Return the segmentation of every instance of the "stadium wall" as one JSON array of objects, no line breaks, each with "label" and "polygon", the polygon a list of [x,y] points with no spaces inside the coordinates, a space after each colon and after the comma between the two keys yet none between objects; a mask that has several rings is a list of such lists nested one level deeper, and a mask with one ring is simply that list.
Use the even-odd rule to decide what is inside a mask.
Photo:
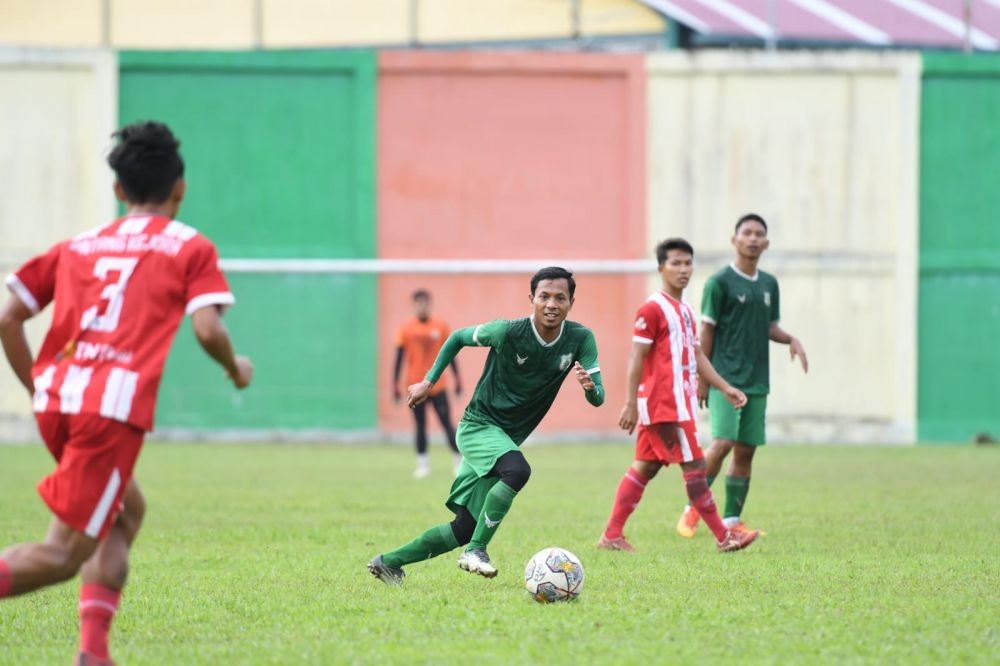
[{"label": "stadium wall", "polygon": [[[115,213],[111,174],[98,159],[104,154],[117,119],[117,65],[114,53],[107,51],[55,51],[32,49],[0,49],[0,144],[3,152],[0,175],[3,191],[0,201],[0,269],[5,277],[28,258],[47,249],[58,240],[101,224]],[[0,374],[0,436],[19,439],[36,436],[29,401],[13,373],[6,367]],[[26,325],[32,349],[37,349],[51,319],[48,311]]]},{"label": "stadium wall", "polygon": [[696,52],[649,56],[648,229],[650,244],[669,235],[685,235],[697,249],[697,272],[686,298],[698,307],[705,278],[731,261],[733,225],[740,215],[754,210],[769,221],[771,244],[760,266],[780,278],[782,324],[802,339],[812,360],[808,376],[789,362],[786,349],[772,344],[769,438],[799,441],[914,441],[916,420],[916,346],[917,171],[920,56],[908,54],[834,53]]},{"label": "stadium wall", "polygon": [[[588,54],[384,52],[379,56],[378,241],[380,259],[452,259],[535,260],[538,268],[555,260],[568,268],[583,259],[632,259],[645,253],[644,209],[645,167],[645,80],[642,57]],[[379,424],[387,432],[411,431],[409,410],[390,399],[395,330],[411,314],[410,295],[420,286],[433,292],[436,314],[455,327],[529,315],[529,271],[479,275],[471,272],[460,275],[390,274],[379,279]],[[633,305],[641,298],[645,279],[634,275],[578,274],[578,299],[570,317],[593,328],[598,341],[604,378],[612,402],[622,395]],[[565,390],[540,430],[541,435],[572,432],[601,436],[614,431],[613,406],[593,410],[576,391]],[[458,359],[467,392],[452,407],[457,416],[464,407],[485,360],[486,350],[466,350]]]},{"label": "stadium wall", "polygon": [[1000,436],[1000,311],[1000,189],[997,185],[1000,163],[1000,58],[989,54],[971,58],[956,54],[925,54],[921,116],[920,194],[919,333],[919,438],[924,441],[966,442],[980,432]]},{"label": "stadium wall", "polygon": [[[222,258],[370,258],[374,256],[374,148],[375,54],[368,52],[122,52],[120,123],[153,117],[165,121],[182,137],[189,188],[181,217],[216,241]],[[262,430],[354,430],[375,428],[375,277],[364,275],[249,272],[229,273],[238,304],[227,318],[242,352],[254,359],[256,382],[253,390],[239,393],[220,378],[218,369],[206,359],[186,325],[181,329],[167,365],[159,400],[158,423],[164,428]]]}]

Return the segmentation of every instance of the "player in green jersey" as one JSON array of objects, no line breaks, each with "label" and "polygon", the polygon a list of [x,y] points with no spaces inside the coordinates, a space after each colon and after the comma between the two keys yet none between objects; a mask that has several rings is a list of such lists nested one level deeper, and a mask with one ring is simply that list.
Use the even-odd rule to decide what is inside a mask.
[{"label": "player in green jersey", "polygon": [[[808,361],[802,342],[779,326],[780,304],[778,282],[774,276],[757,268],[760,258],[769,245],[767,224],[761,216],[752,213],[743,216],[737,221],[732,243],[736,251],[735,261],[709,278],[704,287],[702,306],[701,349],[721,376],[748,396],[747,404],[740,410],[734,409],[720,392],[708,389],[707,382],[699,382],[699,405],[709,409],[713,443],[706,455],[708,481],[710,485],[719,473],[726,457],[733,452],[726,479],[726,501],[723,521],[734,532],[748,531],[740,518],[748,495],[754,452],[765,443],[765,416],[769,386],[769,341],[788,344],[792,361],[798,358],[804,371],[808,373]],[[698,521],[698,513],[688,505],[677,524],[677,533],[686,538],[693,537]]]},{"label": "player in green jersey", "polygon": [[484,370],[457,430],[457,444],[464,458],[445,505],[456,515],[452,522],[434,526],[409,543],[371,559],[367,569],[384,583],[401,584],[405,565],[441,555],[463,545],[467,546],[457,562],[461,569],[492,579],[498,572],[487,553],[487,547],[519,491],[527,484],[531,470],[519,447],[547,413],[567,375],[572,371],[589,403],[596,407],[604,402],[605,394],[601,381],[596,344],[592,331],[580,324],[566,320],[575,298],[575,281],[571,272],[557,266],[539,270],[530,280],[532,316],[513,320],[500,320],[457,330],[449,336],[424,380],[409,387],[408,404],[412,407],[426,400],[432,387],[463,346],[490,346]]}]

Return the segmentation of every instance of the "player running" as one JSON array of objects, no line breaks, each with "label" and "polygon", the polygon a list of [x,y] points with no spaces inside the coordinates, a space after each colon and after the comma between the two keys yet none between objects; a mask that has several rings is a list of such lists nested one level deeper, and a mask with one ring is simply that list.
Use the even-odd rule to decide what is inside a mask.
[{"label": "player running", "polygon": [[[83,574],[79,608],[81,633],[77,664],[111,664],[107,638],[127,576],[129,550],[143,519],[146,504],[132,473],[146,432],[152,429],[156,396],[169,348],[184,314],[190,314],[196,338],[238,389],[251,382],[252,366],[247,358],[235,355],[220,312],[235,300],[219,267],[216,247],[193,228],[174,220],[186,190],[178,141],[164,124],[148,122],[128,126],[116,133],[117,143],[107,160],[117,177],[114,192],[126,205],[126,216],[61,243],[29,261],[6,280],[12,295],[0,311],[0,338],[8,361],[32,399],[40,434],[57,463],[55,471],[38,483],[38,492],[54,515],[44,542],[15,545],[0,553],[0,598],[19,595]],[[52,324],[35,361],[25,337],[24,322],[54,301]]]},{"label": "player running", "polygon": [[424,380],[409,387],[409,403],[411,407],[423,402],[442,373],[463,346],[487,346],[491,348],[481,377],[458,427],[457,442],[464,459],[445,505],[456,515],[452,522],[437,525],[405,545],[375,557],[368,565],[369,572],[387,584],[402,584],[405,565],[435,557],[467,544],[457,563],[461,569],[492,579],[498,573],[486,550],[519,491],[525,486],[532,471],[518,447],[546,415],[568,373],[573,372],[588,402],[595,407],[605,402],[594,334],[581,324],[565,320],[575,300],[575,280],[571,272],[555,266],[538,270],[530,281],[532,316],[513,320],[498,320],[452,332]]},{"label": "player running", "polygon": [[695,422],[698,372],[737,409],[746,404],[746,396],[723,380],[700,350],[693,311],[681,298],[693,271],[693,247],[681,238],[670,238],[657,245],[656,256],[664,290],[652,294],[638,311],[628,369],[627,399],[620,416],[619,426],[631,434],[639,423],[635,459],[617,488],[610,519],[596,546],[603,549],[627,551],[635,550],[623,534],[624,525],[640,501],[646,486],[662,467],[673,463],[681,465],[687,495],[716,537],[718,551],[729,552],[747,548],[759,535],[751,531],[738,533],[728,530],[720,518],[706,479],[706,463],[698,442]]}]

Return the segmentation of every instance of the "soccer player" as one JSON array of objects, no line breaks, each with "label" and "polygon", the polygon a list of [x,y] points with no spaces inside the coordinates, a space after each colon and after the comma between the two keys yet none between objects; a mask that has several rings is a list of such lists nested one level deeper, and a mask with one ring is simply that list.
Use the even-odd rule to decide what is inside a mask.
[{"label": "soccer player", "polygon": [[[431,295],[425,290],[417,290],[412,297],[414,317],[403,324],[397,334],[397,350],[393,373],[393,398],[398,403],[402,397],[399,381],[404,358],[407,366],[407,385],[415,384],[425,378],[451,329],[441,320],[431,316]],[[428,400],[432,405],[443,428],[455,458],[455,468],[456,474],[462,458],[456,444],[455,431],[451,421],[449,404],[444,377],[441,377],[430,392]],[[415,439],[417,464],[412,476],[418,479],[427,477],[431,472],[427,451],[426,402],[422,402],[412,408],[416,427]],[[450,363],[455,376],[455,395],[461,394],[461,382],[456,359]]]},{"label": "soccer player", "polygon": [[[747,404],[737,412],[718,391],[699,386],[699,405],[709,407],[713,443],[707,454],[707,470],[709,486],[720,472],[723,461],[733,451],[726,481],[725,524],[736,532],[750,531],[740,519],[749,490],[753,456],[757,448],[765,444],[765,416],[769,386],[769,341],[789,345],[791,361],[798,358],[804,372],[808,372],[808,360],[802,343],[779,325],[779,287],[775,276],[758,269],[760,257],[769,245],[767,224],[761,216],[751,213],[743,216],[737,221],[732,242],[736,252],[736,260],[709,278],[704,287],[702,306],[701,347],[723,378],[747,394]],[[698,511],[687,506],[676,525],[677,533],[686,538],[694,536],[699,517]]]},{"label": "soccer player", "polygon": [[593,332],[579,323],[565,320],[576,298],[574,274],[559,267],[546,267],[537,272],[530,281],[531,316],[513,320],[498,320],[452,332],[424,380],[409,387],[409,404],[413,407],[426,400],[437,380],[461,348],[469,345],[491,347],[482,375],[458,427],[457,444],[464,458],[445,505],[456,515],[453,521],[432,527],[411,542],[372,558],[367,569],[384,583],[401,584],[404,578],[403,566],[441,555],[463,545],[468,545],[457,561],[460,569],[492,579],[498,573],[486,550],[515,498],[528,481],[531,470],[519,447],[548,411],[566,377],[571,371],[582,388],[587,402],[596,407],[605,401]]},{"label": "soccer player", "polygon": [[706,480],[706,464],[698,442],[695,422],[698,373],[721,393],[736,410],[746,403],[746,395],[722,379],[699,348],[694,313],[681,298],[693,271],[693,247],[684,239],[672,238],[659,243],[655,251],[664,289],[651,295],[639,310],[634,326],[633,343],[628,368],[627,399],[620,415],[619,426],[631,434],[639,423],[635,459],[617,488],[610,519],[597,545],[601,549],[628,551],[635,550],[623,534],[624,525],[640,501],[646,486],[662,467],[674,463],[681,467],[688,497],[702,514],[716,538],[718,551],[728,552],[747,548],[758,536],[755,532],[735,533],[727,529],[720,518]]},{"label": "soccer player", "polygon": [[[126,205],[125,216],[65,241],[29,261],[5,281],[12,295],[0,311],[0,340],[9,363],[31,397],[40,434],[56,461],[56,469],[38,484],[38,492],[53,514],[44,543],[15,544],[0,553],[0,598],[20,595],[82,575],[79,610],[82,631],[77,664],[109,664],[108,635],[127,576],[129,550],[143,520],[145,500],[132,474],[146,432],[152,428],[156,394],[171,342],[184,314],[190,314],[196,338],[238,389],[251,382],[252,366],[248,359],[235,354],[220,312],[235,301],[218,266],[217,251],[211,242],[191,227],[174,220],[186,190],[178,142],[166,125],[147,121],[122,128],[107,161],[116,174],[115,193]],[[35,361],[25,337],[24,322],[54,301],[52,324]]]}]

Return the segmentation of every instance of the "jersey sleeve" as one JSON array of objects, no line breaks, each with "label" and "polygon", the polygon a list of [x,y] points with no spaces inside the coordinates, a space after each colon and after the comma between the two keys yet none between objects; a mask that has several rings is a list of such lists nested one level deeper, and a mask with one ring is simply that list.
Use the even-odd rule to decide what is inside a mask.
[{"label": "jersey sleeve", "polygon": [[60,254],[60,246],[56,245],[45,253],[32,258],[15,272],[6,278],[6,284],[9,290],[19,298],[34,315],[46,307],[54,299],[56,277]]},{"label": "jersey sleeve", "polygon": [[647,301],[637,312],[633,333],[633,341],[645,344],[652,344],[656,339],[662,327],[662,317],[660,309],[653,301]]},{"label": "jersey sleeve", "polygon": [[777,282],[775,279],[774,284],[773,295],[771,300],[770,309],[770,322],[778,322],[780,319],[780,296],[779,287]]},{"label": "jersey sleeve", "polygon": [[725,295],[724,289],[721,283],[713,277],[710,277],[704,287],[701,306],[702,322],[710,324],[717,325],[723,310]]},{"label": "jersey sleeve", "polygon": [[598,353],[596,339],[593,333],[590,329],[586,329],[579,351],[578,360],[581,365],[589,374],[593,375],[601,371],[598,359]]},{"label": "jersey sleeve", "polygon": [[473,331],[472,338],[473,345],[480,346],[497,347],[502,343],[506,335],[510,323],[506,320],[499,319],[476,326]]},{"label": "jersey sleeve", "polygon": [[398,327],[395,337],[395,347],[403,347],[405,343],[406,333],[406,326],[405,325]]},{"label": "jersey sleeve", "polygon": [[218,265],[219,261],[217,250],[206,238],[194,248],[188,264],[186,274],[185,313],[190,315],[202,307],[213,305],[226,307],[235,304],[235,299],[229,288],[224,275]]}]

